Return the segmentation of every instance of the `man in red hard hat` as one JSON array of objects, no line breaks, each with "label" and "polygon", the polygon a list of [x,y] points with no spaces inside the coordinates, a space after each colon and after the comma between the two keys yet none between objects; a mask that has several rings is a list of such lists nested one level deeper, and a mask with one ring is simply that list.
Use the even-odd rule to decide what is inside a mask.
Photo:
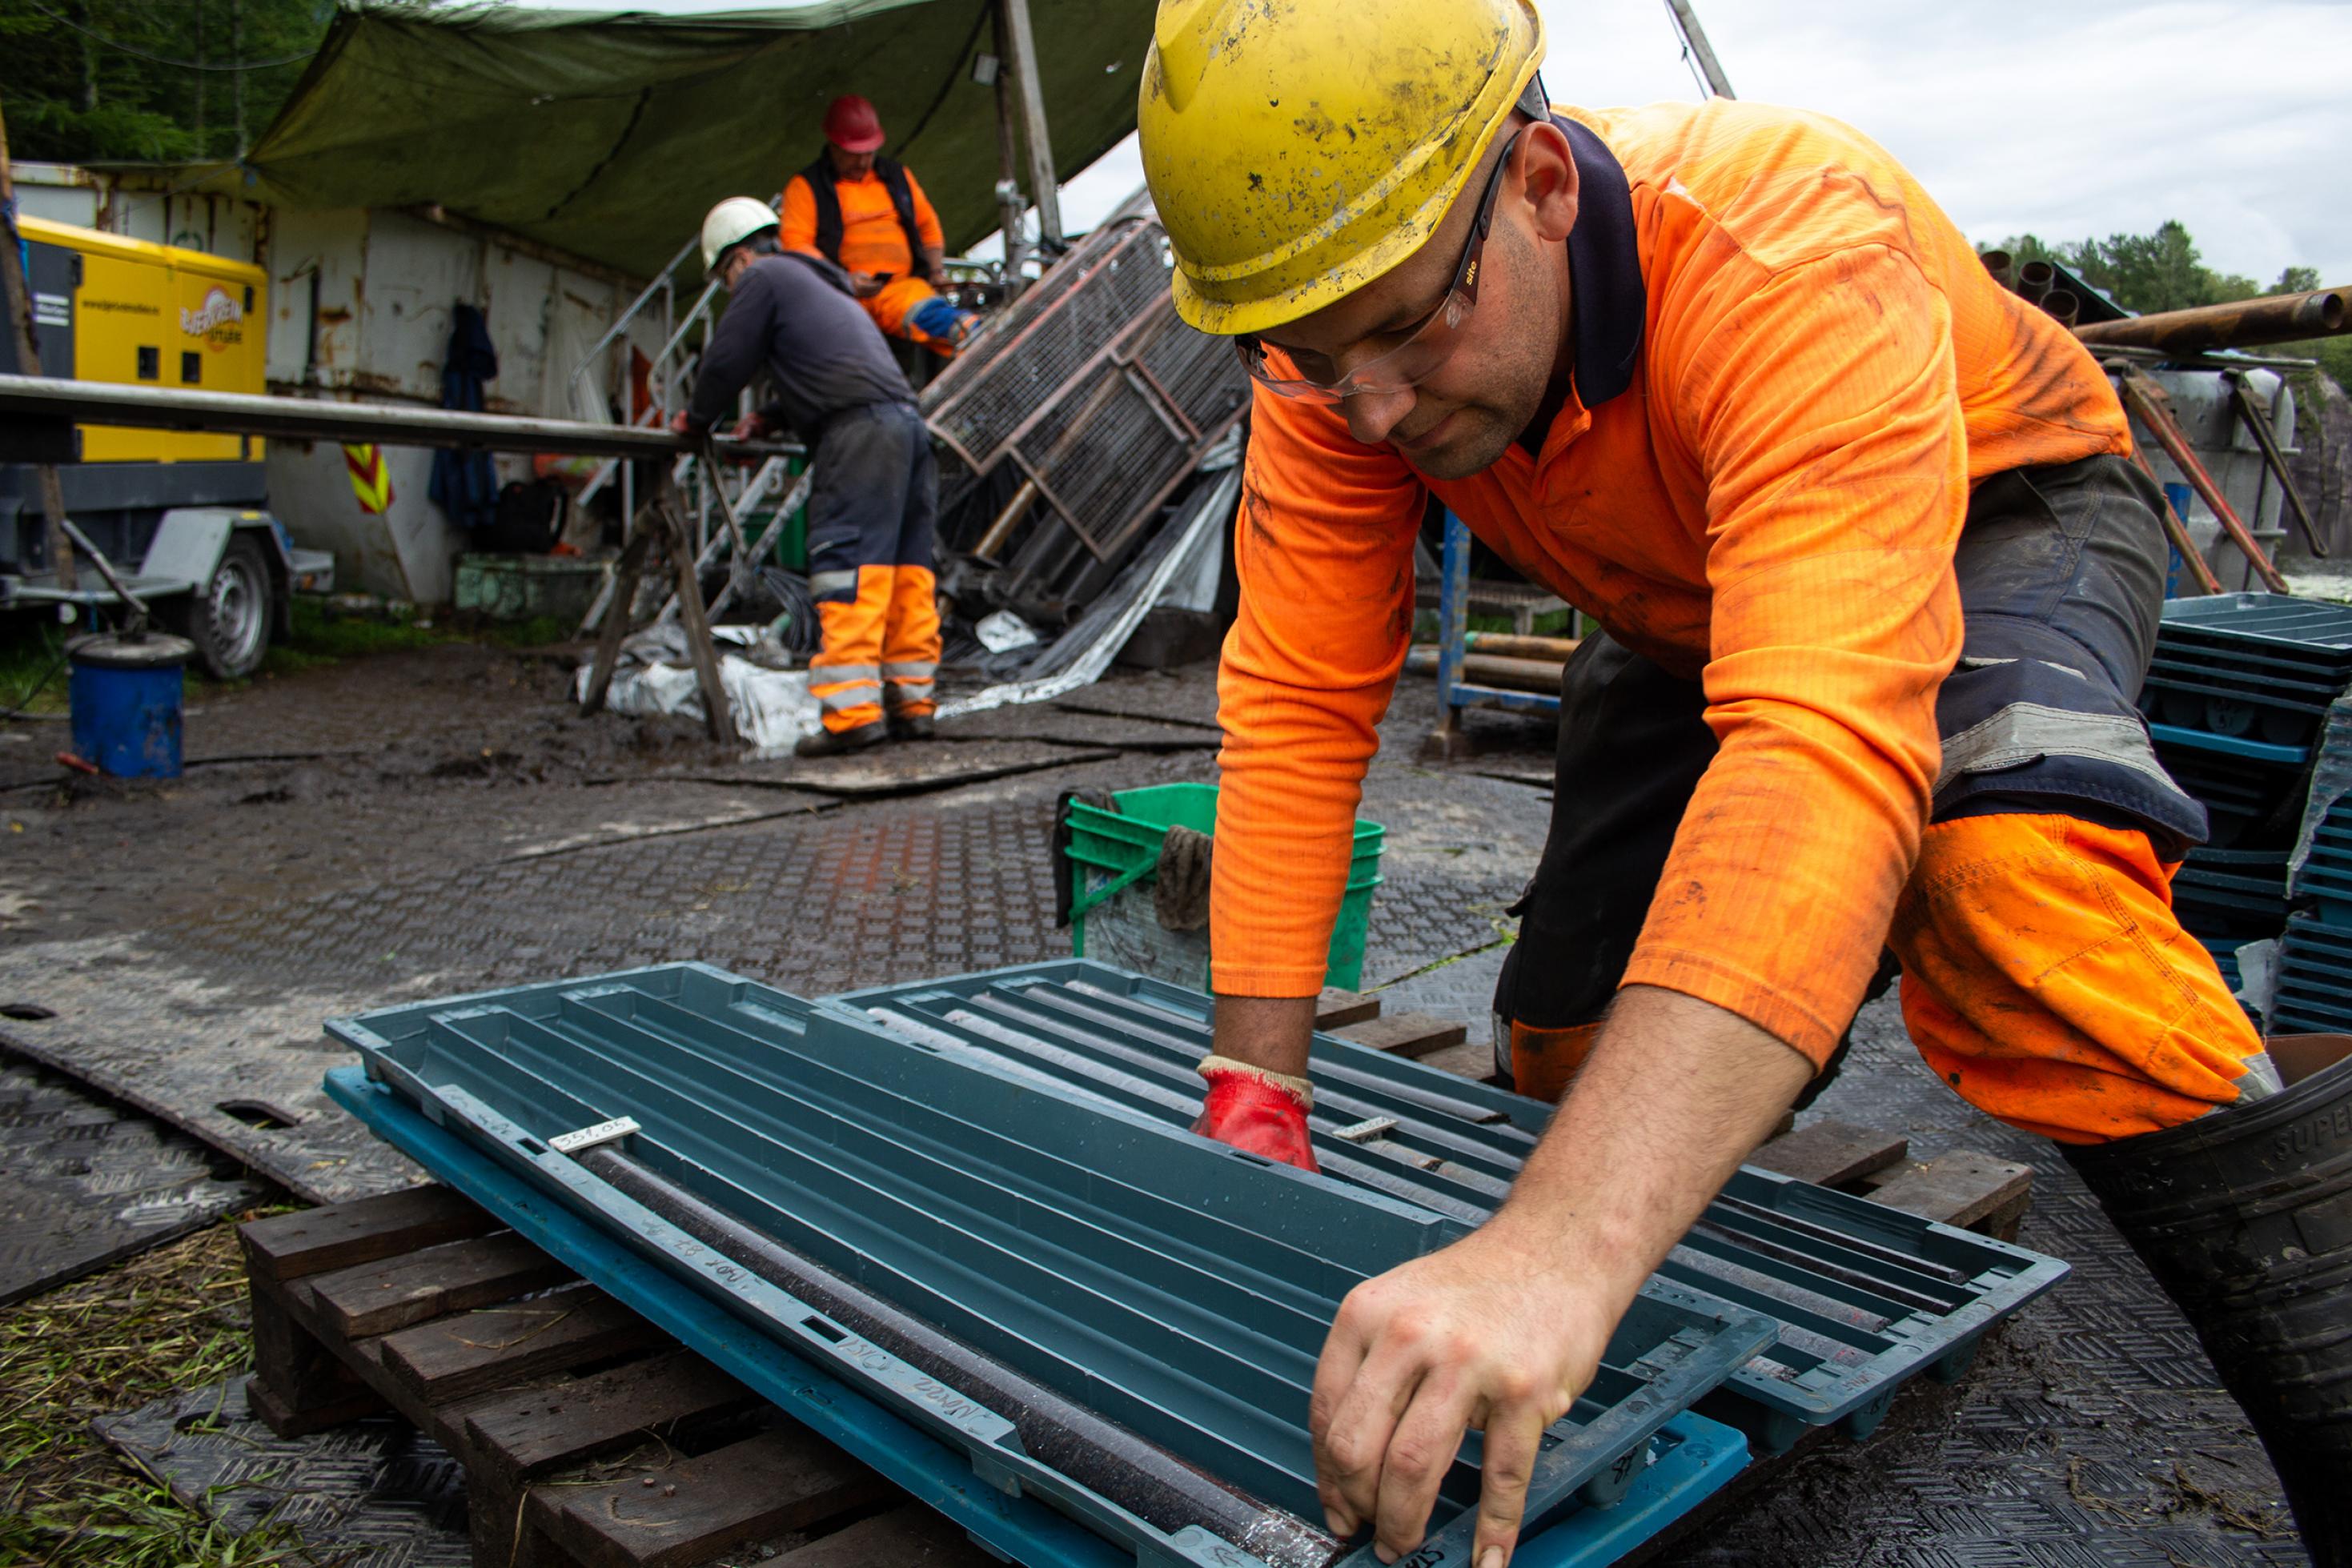
[{"label": "man in red hard hat", "polygon": [[938,293],[945,279],[943,235],[935,211],[911,171],[878,152],[887,140],[877,112],[866,98],[850,94],[835,99],[824,115],[825,148],[783,189],[779,238],[783,248],[822,255],[848,271],[856,296],[883,331],[951,356],[979,319]]}]

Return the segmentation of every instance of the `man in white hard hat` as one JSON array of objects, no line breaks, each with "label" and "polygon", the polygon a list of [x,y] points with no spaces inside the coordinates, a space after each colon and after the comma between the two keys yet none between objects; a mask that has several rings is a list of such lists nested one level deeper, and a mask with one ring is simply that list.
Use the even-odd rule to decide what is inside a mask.
[{"label": "man in white hard hat", "polygon": [[680,432],[706,431],[726,414],[764,362],[774,386],[774,400],[736,426],[739,437],[789,428],[809,446],[814,476],[807,506],[810,584],[822,623],[822,650],[810,660],[811,691],[822,706],[824,728],[797,745],[800,756],[833,756],[893,738],[920,738],[930,731],[940,638],[932,559],[937,502],[934,458],[913,392],[840,267],[822,256],[780,249],[777,213],[757,199],[735,196],[715,205],[703,223],[701,243],[706,266],[731,292],[728,308],[710,334],[690,405],[672,422]]}]

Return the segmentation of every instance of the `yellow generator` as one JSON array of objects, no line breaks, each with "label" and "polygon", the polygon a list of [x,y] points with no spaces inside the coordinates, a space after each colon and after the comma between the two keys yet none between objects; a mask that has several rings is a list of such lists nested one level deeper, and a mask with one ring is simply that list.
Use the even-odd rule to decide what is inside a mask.
[{"label": "yellow generator", "polygon": [[[268,508],[261,440],[248,436],[89,425],[16,431],[0,437],[0,606],[62,605],[69,617],[113,597],[86,565],[72,592],[60,588],[47,551],[45,517],[35,463],[57,463],[68,515],[129,579],[127,585],[194,641],[203,665],[217,678],[240,678],[258,667],[271,633],[286,630],[290,591],[331,587],[332,556],[296,549]],[[38,355],[44,375],[92,382],[264,394],[267,273],[253,265],[24,216]],[[0,334],[0,371],[18,372],[13,335]]]}]

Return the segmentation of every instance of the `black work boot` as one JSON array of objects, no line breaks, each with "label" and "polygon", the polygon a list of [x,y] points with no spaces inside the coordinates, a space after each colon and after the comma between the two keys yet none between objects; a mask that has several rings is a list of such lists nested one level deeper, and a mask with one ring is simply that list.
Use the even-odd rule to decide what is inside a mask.
[{"label": "black work boot", "polygon": [[929,713],[907,715],[891,713],[887,720],[889,737],[901,740],[916,740],[930,738],[934,732],[934,716]]},{"label": "black work boot", "polygon": [[2283,1092],[2221,1109],[2174,1128],[2102,1145],[2065,1147],[2063,1152],[2101,1201],[2110,1218],[2191,1323],[2230,1392],[2244,1409],[2273,1462],[2316,1568],[2352,1566],[2352,1036],[2273,1037],[2269,1049],[2287,1085]]},{"label": "black work boot", "polygon": [[866,748],[885,741],[889,736],[885,722],[877,721],[843,731],[821,729],[798,740],[794,747],[794,755],[804,758],[820,758],[836,756]]}]

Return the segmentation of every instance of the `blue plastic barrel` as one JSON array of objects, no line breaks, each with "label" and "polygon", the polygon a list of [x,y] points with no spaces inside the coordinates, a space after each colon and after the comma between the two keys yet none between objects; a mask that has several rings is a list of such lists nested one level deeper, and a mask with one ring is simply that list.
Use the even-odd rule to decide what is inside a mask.
[{"label": "blue plastic barrel", "polygon": [[108,633],[79,637],[68,642],[70,718],[76,753],[111,777],[177,779],[182,773],[183,669],[195,651],[193,643],[176,636],[150,633],[135,637]]}]

